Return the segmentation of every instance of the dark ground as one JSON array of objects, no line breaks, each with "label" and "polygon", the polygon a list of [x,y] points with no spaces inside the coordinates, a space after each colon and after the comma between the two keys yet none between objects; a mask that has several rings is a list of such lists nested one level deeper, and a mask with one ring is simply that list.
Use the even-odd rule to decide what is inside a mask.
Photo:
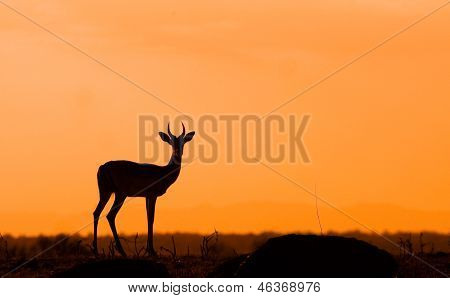
[{"label": "dark ground", "polygon": [[[263,244],[270,238],[278,235],[274,233],[239,235],[221,235],[215,233],[206,236],[191,234],[157,235],[155,247],[159,253],[157,257],[149,258],[144,255],[145,236],[124,237],[122,241],[126,248],[129,259],[138,260],[152,261],[165,265],[170,277],[205,277],[225,261],[250,253]],[[100,257],[95,260],[90,248],[91,237],[73,236],[67,239],[67,235],[29,237],[14,237],[3,235],[0,239],[0,276],[13,277],[48,277],[57,275],[81,264],[103,260],[120,259],[115,251],[111,238],[103,236],[100,240]],[[426,262],[449,276],[450,272],[449,235],[430,233],[417,234],[403,233],[385,235],[398,245],[393,245],[377,235],[371,235],[355,232],[340,235],[354,237],[372,244],[393,254],[399,266],[396,276],[401,277],[443,277],[443,275],[432,269]]]}]

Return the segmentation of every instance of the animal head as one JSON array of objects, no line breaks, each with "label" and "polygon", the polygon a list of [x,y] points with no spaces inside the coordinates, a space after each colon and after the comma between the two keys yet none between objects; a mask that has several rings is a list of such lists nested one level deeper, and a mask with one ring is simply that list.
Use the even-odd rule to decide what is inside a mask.
[{"label": "animal head", "polygon": [[178,156],[182,156],[183,152],[184,144],[190,141],[191,141],[195,134],[195,131],[190,132],[186,134],[185,131],[185,127],[183,123],[182,124],[183,132],[177,137],[171,133],[170,128],[170,124],[168,124],[168,134],[167,134],[163,132],[159,132],[161,139],[165,142],[169,143],[172,147],[174,154]]}]

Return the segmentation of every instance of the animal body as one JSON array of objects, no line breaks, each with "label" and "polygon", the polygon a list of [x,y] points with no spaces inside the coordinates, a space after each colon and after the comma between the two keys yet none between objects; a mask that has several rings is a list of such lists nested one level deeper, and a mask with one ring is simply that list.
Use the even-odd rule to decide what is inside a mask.
[{"label": "animal body", "polygon": [[112,231],[117,249],[122,256],[127,256],[122,246],[116,229],[115,220],[118,213],[124,202],[127,197],[146,197],[146,205],[148,228],[147,251],[151,256],[156,254],[153,245],[153,228],[155,209],[157,198],[163,195],[167,190],[177,179],[180,173],[184,144],[191,141],[196,132],[193,131],[186,134],[184,124],[182,124],[183,130],[182,134],[177,137],[171,133],[169,124],[168,127],[168,134],[163,132],[159,132],[161,139],[172,146],[172,155],[170,160],[167,165],[161,166],[150,164],[142,164],[124,160],[116,161],[110,161],[100,166],[97,175],[99,194],[100,198],[97,206],[93,214],[94,218],[94,232],[93,249],[95,254],[98,254],[97,241],[97,233],[98,221],[102,211],[113,193],[115,194],[115,199],[110,211],[106,216]]}]

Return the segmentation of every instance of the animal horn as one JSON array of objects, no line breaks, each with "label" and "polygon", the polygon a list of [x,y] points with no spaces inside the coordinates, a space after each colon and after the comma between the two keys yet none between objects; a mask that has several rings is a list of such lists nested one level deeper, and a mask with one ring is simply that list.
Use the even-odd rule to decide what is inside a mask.
[{"label": "animal horn", "polygon": [[182,122],[182,126],[183,130],[181,136],[184,137],[185,135],[185,127],[183,123]]},{"label": "animal horn", "polygon": [[168,123],[168,133],[171,139],[173,139],[175,136],[171,133],[170,128],[170,123]]}]

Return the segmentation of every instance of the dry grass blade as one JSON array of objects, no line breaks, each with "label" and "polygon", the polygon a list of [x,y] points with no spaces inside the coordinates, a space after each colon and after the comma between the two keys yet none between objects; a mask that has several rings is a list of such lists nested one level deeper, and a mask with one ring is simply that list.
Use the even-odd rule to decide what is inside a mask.
[{"label": "dry grass blade", "polygon": [[170,254],[172,259],[172,260],[176,261],[177,259],[177,252],[176,248],[175,239],[173,235],[171,236],[172,244],[172,250],[169,249],[162,246],[160,248],[161,251],[164,251]]}]

